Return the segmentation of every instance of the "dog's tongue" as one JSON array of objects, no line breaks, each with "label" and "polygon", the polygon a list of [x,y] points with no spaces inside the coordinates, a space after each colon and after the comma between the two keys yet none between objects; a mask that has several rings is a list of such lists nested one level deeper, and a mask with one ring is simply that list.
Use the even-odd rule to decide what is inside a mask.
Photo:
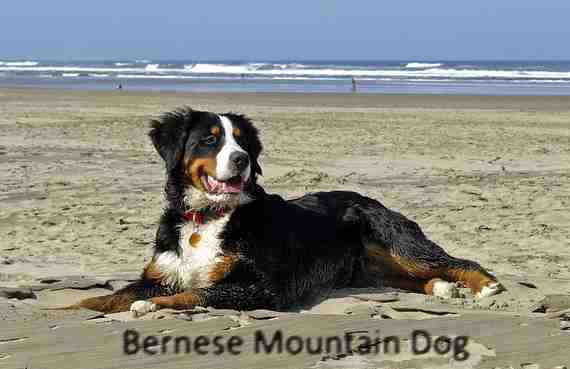
[{"label": "dog's tongue", "polygon": [[242,183],[240,182],[235,183],[237,184],[230,184],[223,182],[222,181],[221,187],[221,191],[225,193],[240,193],[242,190]]},{"label": "dog's tongue", "polygon": [[208,175],[207,179],[210,191],[214,192],[231,193],[238,193],[242,191],[242,182],[230,183],[219,181],[209,176]]}]

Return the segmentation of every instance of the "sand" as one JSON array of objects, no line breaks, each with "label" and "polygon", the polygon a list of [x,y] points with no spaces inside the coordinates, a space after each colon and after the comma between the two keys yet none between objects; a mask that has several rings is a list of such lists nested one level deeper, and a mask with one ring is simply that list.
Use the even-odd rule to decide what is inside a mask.
[{"label": "sand", "polygon": [[[265,149],[261,159],[264,175],[261,181],[267,191],[291,197],[310,191],[335,189],[354,190],[377,199],[418,222],[427,234],[454,256],[475,259],[505,281],[509,291],[481,302],[469,298],[438,301],[419,295],[398,293],[398,301],[373,301],[352,297],[350,291],[305,309],[311,314],[294,314],[297,326],[314,314],[341,316],[359,326],[373,317],[384,316],[411,329],[420,319],[430,321],[433,327],[462,327],[482,342],[480,359],[467,367],[502,367],[538,364],[545,368],[570,364],[569,333],[561,328],[567,315],[550,316],[539,300],[548,295],[570,296],[570,97],[530,97],[286,94],[223,94],[90,92],[19,89],[0,89],[0,327],[5,324],[8,344],[0,339],[0,362],[16,366],[33,359],[39,368],[72,366],[73,361],[55,360],[53,352],[66,352],[62,345],[35,350],[32,341],[10,341],[25,333],[24,324],[71,325],[78,336],[95,329],[88,313],[43,313],[38,307],[62,303],[84,296],[105,293],[135,278],[150,255],[156,225],[163,208],[163,165],[146,135],[149,118],[183,105],[219,112],[236,111],[249,115],[260,130]],[[326,367],[331,362],[304,356],[296,361],[271,361],[274,367]],[[381,362],[349,355],[350,361],[334,360],[342,367],[383,367]],[[442,367],[435,361],[404,358],[398,362],[404,367]],[[120,339],[113,344],[102,331],[99,338],[109,346],[100,355],[119,355]],[[121,316],[101,318],[117,330],[127,324]],[[160,359],[165,368],[185,363],[167,355]],[[229,363],[195,362],[195,367],[233,367]],[[109,367],[103,362],[84,360],[78,367]],[[130,356],[123,366],[150,365],[142,355],[138,363]],[[550,312],[570,308],[570,303],[562,298]],[[534,337],[528,325],[541,326],[534,331],[546,333]],[[89,350],[74,350],[77,361]],[[47,329],[45,340],[60,332]],[[59,339],[65,342],[75,336],[62,334]],[[174,313],[166,317],[178,320]]]}]

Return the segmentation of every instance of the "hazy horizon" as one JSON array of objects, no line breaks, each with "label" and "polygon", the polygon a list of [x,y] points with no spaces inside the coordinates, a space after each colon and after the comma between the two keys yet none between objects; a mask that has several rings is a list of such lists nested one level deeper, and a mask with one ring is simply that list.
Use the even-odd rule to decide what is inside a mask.
[{"label": "hazy horizon", "polygon": [[68,61],[87,62],[91,61],[95,62],[100,61],[117,62],[124,61],[147,60],[150,62],[182,62],[186,61],[205,62],[245,62],[254,61],[279,62],[378,62],[466,62],[470,61],[489,62],[570,62],[570,57],[558,58],[476,58],[462,59],[440,58],[423,59],[421,58],[409,58],[405,59],[399,58],[362,58],[358,59],[350,58],[328,58],[324,59],[314,58],[281,59],[253,58],[248,59],[240,58],[170,58],[166,57],[152,58],[144,56],[140,56],[127,58],[100,57],[82,58],[64,58],[60,59],[54,58],[28,57],[3,57],[0,53],[0,61],[8,62],[25,61],[36,61],[40,62],[57,61],[65,62]]},{"label": "hazy horizon", "polygon": [[101,0],[93,7],[69,0],[54,2],[31,0],[24,3],[9,2],[3,5],[0,17],[0,59],[75,60],[120,60],[141,58],[159,60],[424,60],[570,60],[570,49],[564,47],[570,37],[570,5],[567,1],[555,0],[544,2],[505,0],[498,2],[489,0],[467,3],[445,0],[430,2],[411,0],[404,3],[387,3],[368,0],[353,3],[331,0],[317,0],[310,2],[291,0],[284,4],[254,0],[246,2],[216,1],[195,3],[167,0],[158,3],[146,0],[122,1]]}]

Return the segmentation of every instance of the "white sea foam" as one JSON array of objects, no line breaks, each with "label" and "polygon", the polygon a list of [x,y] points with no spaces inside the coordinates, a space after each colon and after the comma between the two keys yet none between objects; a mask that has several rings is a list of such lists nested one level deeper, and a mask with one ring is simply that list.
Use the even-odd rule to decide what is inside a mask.
[{"label": "white sea foam", "polygon": [[126,79],[191,79],[204,78],[204,77],[185,75],[180,75],[148,74],[120,74],[116,75],[117,78]]},{"label": "white sea foam", "polygon": [[79,77],[80,74],[78,73],[62,73],[62,77]]},{"label": "white sea foam", "polygon": [[239,78],[243,77],[250,78],[283,79],[299,79],[310,78],[319,80],[341,78],[374,79],[378,80],[387,79],[400,79],[404,80],[421,79],[485,80],[492,79],[514,81],[518,80],[527,81],[561,81],[570,82],[570,71],[524,70],[461,68],[438,67],[407,69],[397,68],[387,69],[367,67],[362,68],[304,65],[292,63],[245,63],[241,64],[201,63],[177,66],[164,64],[164,68],[159,63],[145,64],[131,64],[131,66],[116,66],[105,67],[82,65],[77,66],[71,65],[66,66],[56,65],[8,65],[4,62],[0,62],[0,72],[21,72],[52,73],[58,75],[66,74],[97,75],[101,77],[105,75],[114,76],[118,74],[125,75],[157,76],[166,75],[170,78],[184,78],[188,76],[201,77]]},{"label": "white sea foam", "polygon": [[63,73],[68,72],[83,72],[90,73],[88,72],[99,73],[108,73],[123,72],[128,71],[138,73],[136,72],[144,73],[146,69],[142,68],[120,68],[98,67],[91,67],[69,66],[44,66],[32,67],[10,66],[0,66],[0,71],[23,71],[46,72],[59,72]]},{"label": "white sea foam", "polygon": [[288,64],[284,64],[280,63],[276,64],[264,63],[249,63],[237,65],[229,64],[196,63],[198,64],[186,65],[184,66],[184,70],[191,73],[204,74],[263,74],[278,74],[281,72],[285,72],[288,70],[298,70],[306,67],[305,65],[296,63]]},{"label": "white sea foam", "polygon": [[250,63],[248,64],[251,68],[256,69],[262,68],[267,66],[271,66],[271,64],[265,63]]},{"label": "white sea foam", "polygon": [[216,64],[198,63],[184,70],[192,73],[203,74],[231,74],[238,75],[252,73],[257,72],[261,72],[256,67],[249,64],[239,65]]},{"label": "white sea foam", "polygon": [[[234,81],[238,80],[235,76],[229,75],[220,75],[216,76],[210,75],[181,75],[177,74],[173,75],[163,74],[119,74],[114,77],[124,79],[177,79],[182,80],[186,79],[209,80],[219,80]],[[248,76],[246,80],[314,80],[316,79],[311,77],[293,76],[289,77],[285,76]],[[317,80],[338,80],[338,78],[328,77],[322,77]]]},{"label": "white sea foam", "polygon": [[412,63],[407,63],[404,68],[411,69],[418,69],[435,68],[443,66],[443,63],[434,63],[416,62],[410,62]]},{"label": "white sea foam", "polygon": [[147,64],[145,68],[145,71],[148,72],[158,72],[160,71],[159,64]]},{"label": "white sea foam", "polygon": [[124,66],[128,66],[132,65],[132,63],[126,62],[117,62],[115,63],[114,64],[114,65],[119,67]]},{"label": "white sea foam", "polygon": [[160,73],[165,72],[180,73],[184,73],[183,69],[176,68],[168,69],[160,68],[158,64],[150,64],[143,67],[101,67],[79,66],[48,66],[50,65],[33,67],[9,66],[4,66],[0,65],[0,71],[25,71],[44,72],[75,73],[73,72],[82,73]]},{"label": "white sea foam", "polygon": [[10,61],[11,62],[5,61],[7,62],[0,61],[0,66],[19,67],[31,67],[36,66],[40,63],[39,62],[31,61],[18,61],[14,62]]},{"label": "white sea foam", "polygon": [[509,70],[488,70],[466,69],[438,68],[433,68],[415,72],[417,76],[430,77],[443,77],[469,79],[496,79],[519,80],[538,79],[536,80],[547,79],[551,80],[556,79],[570,79],[570,72],[541,71]]}]

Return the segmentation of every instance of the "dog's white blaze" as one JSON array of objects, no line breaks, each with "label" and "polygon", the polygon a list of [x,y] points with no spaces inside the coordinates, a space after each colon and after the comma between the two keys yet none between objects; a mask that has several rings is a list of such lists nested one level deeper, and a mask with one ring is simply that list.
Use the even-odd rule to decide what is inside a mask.
[{"label": "dog's white blaze", "polygon": [[[218,236],[224,228],[232,213],[229,213],[218,219],[199,226],[199,230],[193,222],[188,222],[181,226],[180,230],[179,251],[179,255],[173,251],[162,252],[157,256],[156,262],[167,284],[177,286],[182,289],[186,290],[194,288],[203,288],[211,285],[208,276],[217,263],[221,261],[222,250],[221,247],[222,239]],[[190,246],[190,236],[198,230],[201,238],[196,247]]]},{"label": "dog's white blaze", "polygon": [[[218,180],[226,180],[236,175],[231,169],[230,155],[235,152],[241,152],[247,154],[247,153],[235,140],[233,134],[233,125],[230,119],[224,116],[219,115],[220,120],[224,131],[225,139],[224,145],[217,155],[216,158],[217,163],[216,172],[216,176]],[[249,178],[251,169],[251,165],[248,166],[242,175],[242,177],[246,182]]]}]

